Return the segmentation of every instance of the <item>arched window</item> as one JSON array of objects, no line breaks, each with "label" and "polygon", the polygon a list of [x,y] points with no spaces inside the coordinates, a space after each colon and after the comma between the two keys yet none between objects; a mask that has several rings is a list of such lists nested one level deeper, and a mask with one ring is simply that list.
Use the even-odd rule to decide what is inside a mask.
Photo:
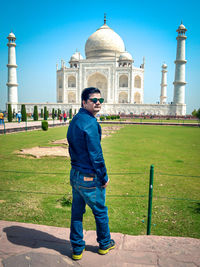
[{"label": "arched window", "polygon": [[136,92],[134,95],[134,101],[136,104],[140,104],[141,102],[141,97],[140,93]]},{"label": "arched window", "polygon": [[140,76],[137,75],[135,78],[134,83],[134,87],[137,88],[141,88],[141,80]]},{"label": "arched window", "polygon": [[76,101],[76,94],[72,92],[71,91],[68,95],[68,103],[75,103]]},{"label": "arched window", "polygon": [[68,87],[76,87],[76,78],[73,76],[69,76],[68,79]]},{"label": "arched window", "polygon": [[101,95],[104,99],[105,104],[107,101],[107,78],[103,75],[100,73],[95,73],[91,75],[88,79],[88,87],[95,87],[99,88],[101,92]]},{"label": "arched window", "polygon": [[59,88],[62,88],[62,78],[59,78],[58,83]]},{"label": "arched window", "polygon": [[62,102],[62,91],[59,89],[57,93],[57,98],[58,102]]},{"label": "arched window", "polygon": [[128,103],[128,94],[126,92],[123,92],[119,93],[119,103]]},{"label": "arched window", "polygon": [[119,78],[119,87],[128,87],[128,76],[126,75],[121,75]]}]

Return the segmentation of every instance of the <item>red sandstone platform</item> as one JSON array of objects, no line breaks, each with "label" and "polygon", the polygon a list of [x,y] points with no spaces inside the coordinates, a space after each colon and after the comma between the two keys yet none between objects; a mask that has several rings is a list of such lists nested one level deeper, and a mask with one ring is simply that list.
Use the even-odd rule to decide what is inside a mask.
[{"label": "red sandstone platform", "polygon": [[86,250],[81,261],[76,262],[71,259],[71,248],[69,240],[69,229],[57,227],[31,224],[5,221],[0,221],[0,267],[46,267],[44,266],[53,267],[83,266],[92,267],[142,267],[191,267],[200,266],[200,240],[191,238],[175,237],[149,236],[133,236],[116,233],[111,234],[112,238],[116,240],[116,248],[104,256],[98,255],[98,244],[96,241],[96,235],[95,231],[85,231],[84,236],[86,243]]}]

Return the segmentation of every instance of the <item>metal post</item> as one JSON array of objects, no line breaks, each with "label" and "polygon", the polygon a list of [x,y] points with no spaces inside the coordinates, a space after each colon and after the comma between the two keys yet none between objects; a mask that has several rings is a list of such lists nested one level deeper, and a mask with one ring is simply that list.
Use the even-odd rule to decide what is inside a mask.
[{"label": "metal post", "polygon": [[148,210],[148,215],[147,230],[147,235],[150,235],[151,233],[151,220],[152,210],[152,206],[153,190],[153,181],[154,171],[154,167],[155,166],[151,165],[150,170],[150,175],[149,190],[149,195]]}]

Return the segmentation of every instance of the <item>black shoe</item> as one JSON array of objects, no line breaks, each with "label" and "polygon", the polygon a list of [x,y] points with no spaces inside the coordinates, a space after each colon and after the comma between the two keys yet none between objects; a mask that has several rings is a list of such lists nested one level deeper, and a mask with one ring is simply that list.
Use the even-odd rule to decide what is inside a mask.
[{"label": "black shoe", "polygon": [[109,245],[106,247],[99,247],[98,253],[102,255],[103,255],[107,254],[110,250],[115,248],[115,241],[112,239],[111,238]]}]

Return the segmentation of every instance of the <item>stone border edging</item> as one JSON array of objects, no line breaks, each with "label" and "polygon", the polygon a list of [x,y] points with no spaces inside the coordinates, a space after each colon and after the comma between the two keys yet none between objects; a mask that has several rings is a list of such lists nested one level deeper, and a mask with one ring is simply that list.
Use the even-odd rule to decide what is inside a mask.
[{"label": "stone border edging", "polygon": [[198,123],[173,123],[157,122],[133,122],[117,121],[101,121],[98,123],[103,124],[117,124],[134,125],[154,125],[175,126],[185,126],[200,127],[200,124]]},{"label": "stone border edging", "polygon": [[[12,133],[21,132],[33,130],[37,130],[42,129],[42,126],[40,125],[32,125],[34,126],[29,126],[25,127],[27,126],[12,128],[8,128],[6,129],[6,133]],[[64,123],[54,124],[48,124],[48,126],[49,128],[63,126],[65,126],[69,123],[66,123],[62,122]],[[4,129],[0,129],[0,134],[4,134]]]}]

